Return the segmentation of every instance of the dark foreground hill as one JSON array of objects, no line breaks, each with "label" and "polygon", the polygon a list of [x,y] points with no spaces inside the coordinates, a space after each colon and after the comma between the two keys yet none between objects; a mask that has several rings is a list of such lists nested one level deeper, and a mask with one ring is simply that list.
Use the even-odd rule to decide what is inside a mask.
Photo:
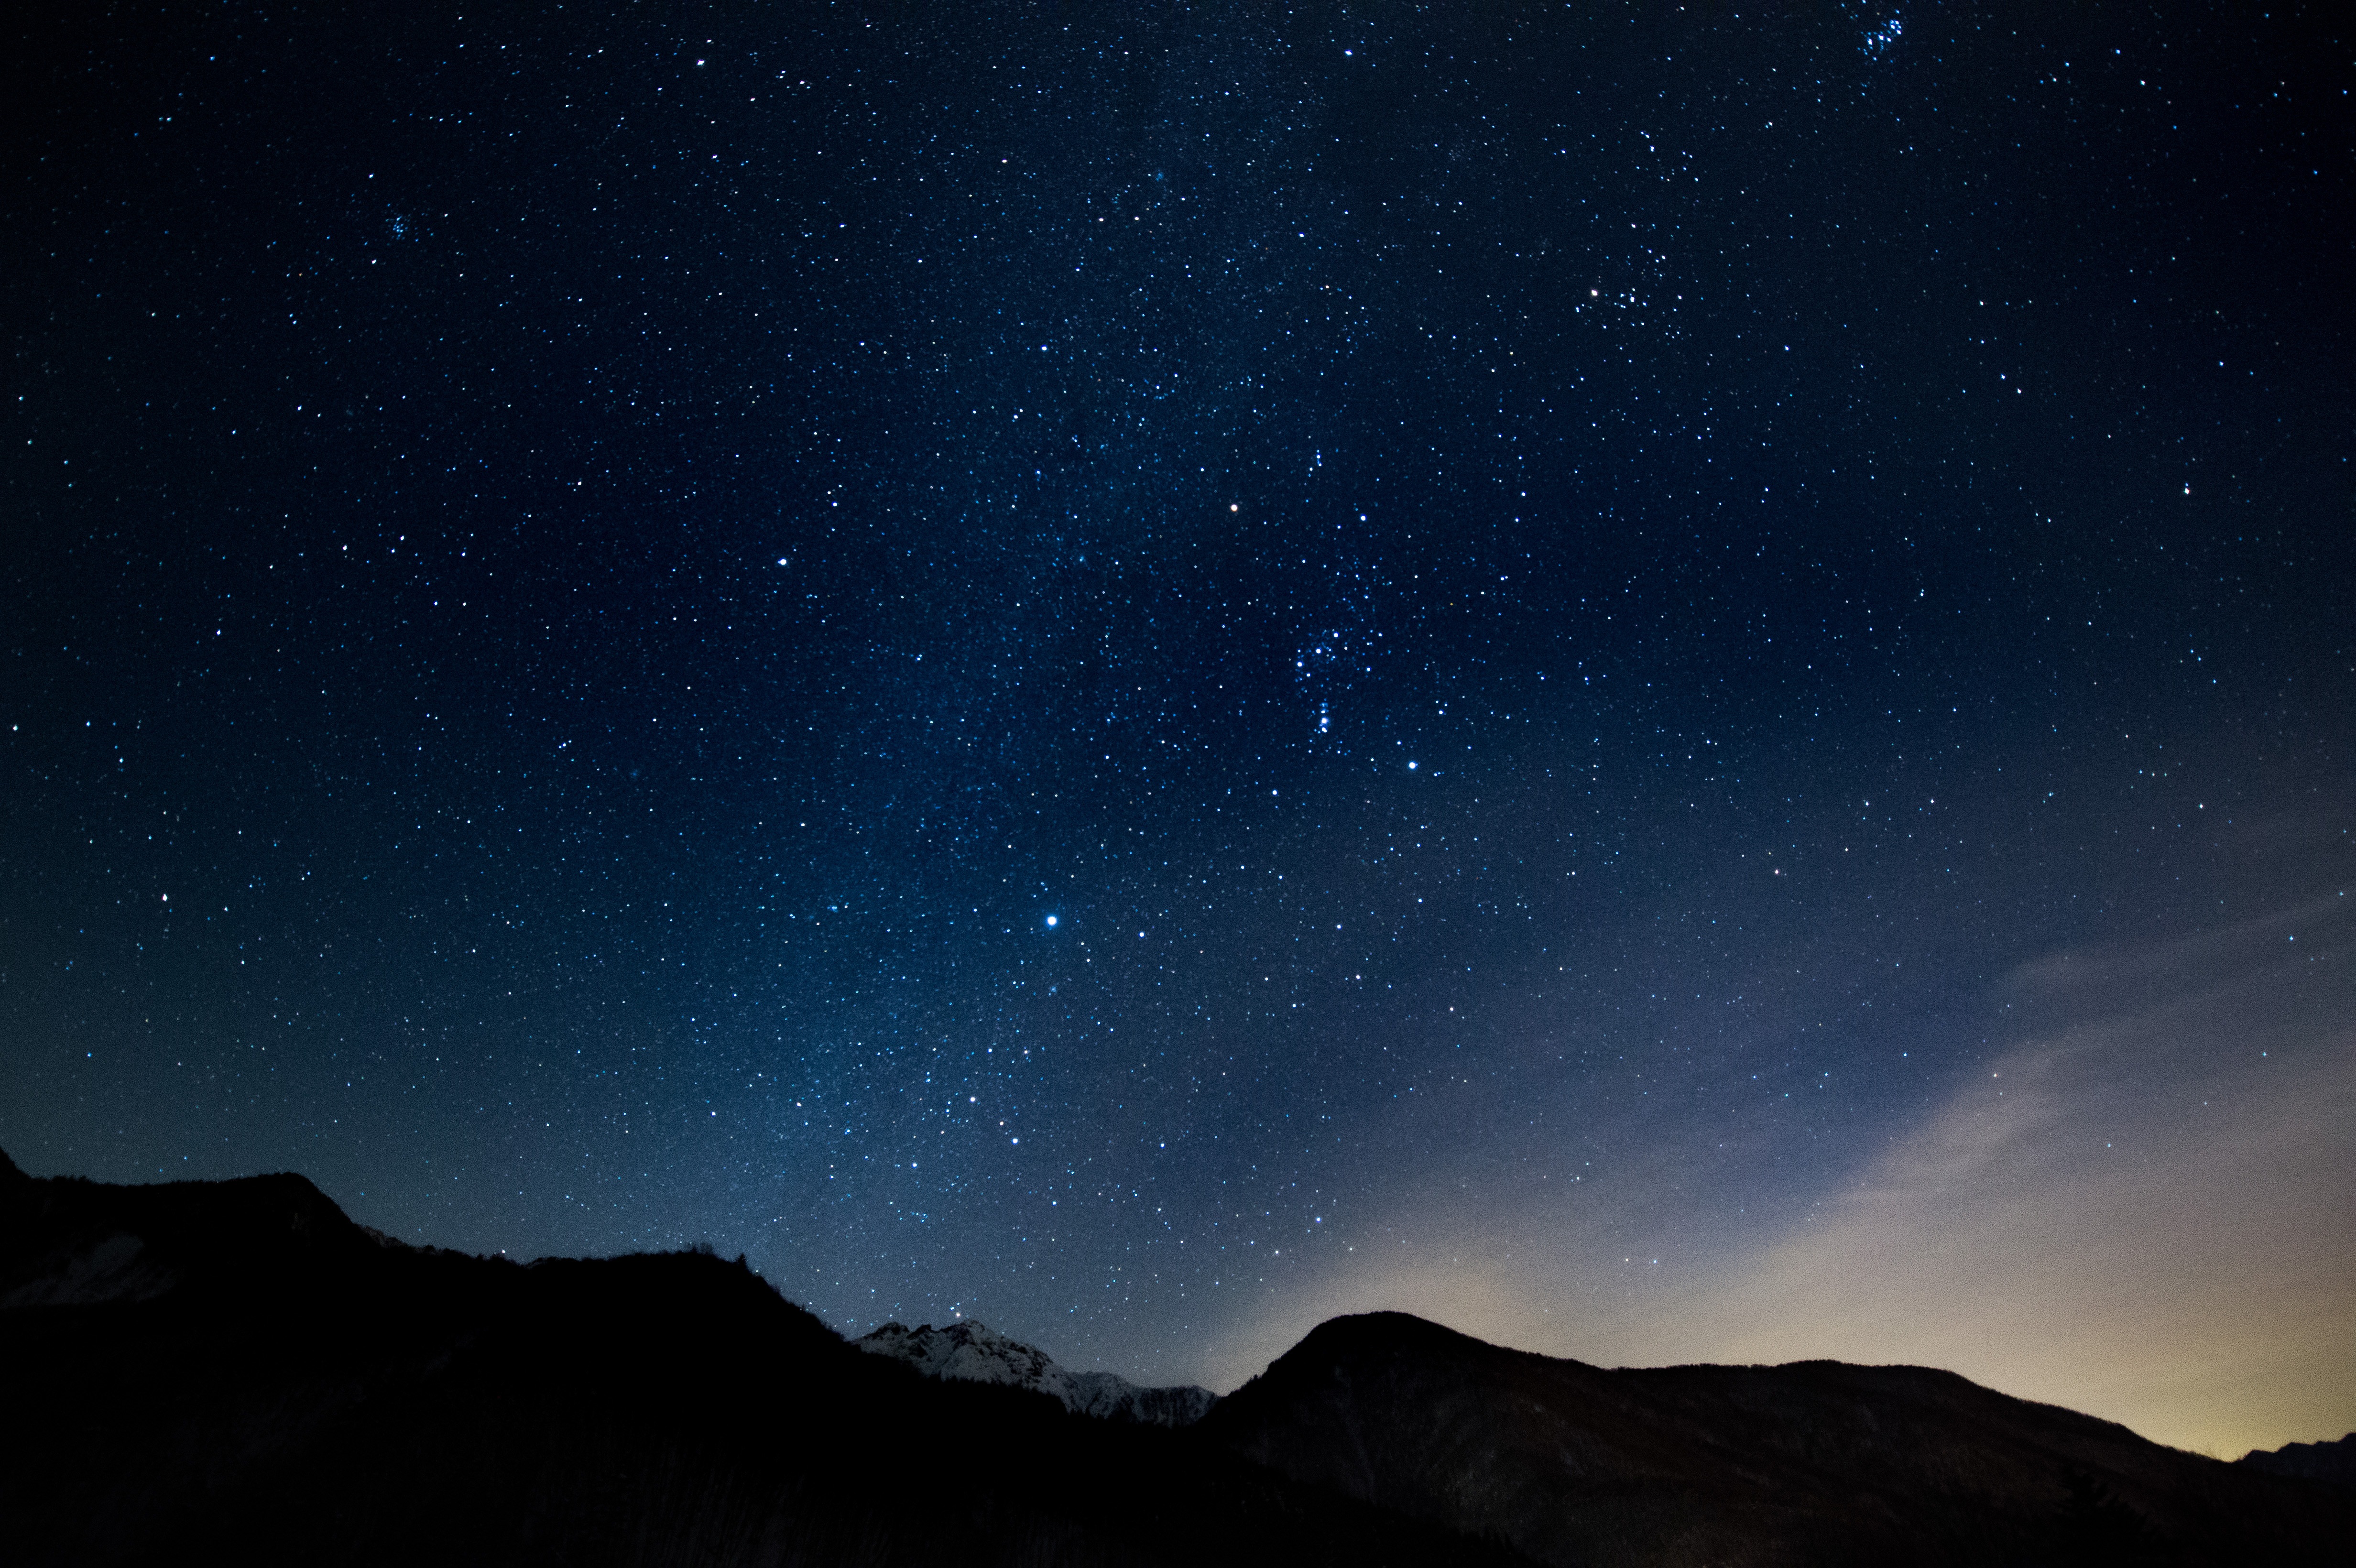
[{"label": "dark foreground hill", "polygon": [[1512,1553],[1285,1477],[1180,1432],[1078,1416],[1033,1392],[936,1381],[855,1348],[741,1266],[694,1253],[521,1264],[392,1244],[356,1225],[298,1176],[134,1188],[26,1178],[0,1157],[0,1560],[14,1564],[205,1563],[961,1564],[1437,1563],[1505,1567]]},{"label": "dark foreground hill", "polygon": [[2112,1423],[1997,1393],[1944,1371],[1818,1362],[1755,1368],[1708,1366],[1612,1371],[1497,1348],[1403,1314],[1332,1319],[1209,1413],[1202,1432],[1273,1467],[1438,1524],[1484,1531],[1546,1563],[1596,1568],[1677,1565],[2344,1563],[2356,1537],[2356,1499],[2319,1483],[2287,1479],[2153,1444]]},{"label": "dark foreground hill", "polygon": [[2112,1424],[1995,1394],[1946,1373],[1833,1365],[1611,1371],[1496,1349],[1409,1317],[1384,1315],[1330,1322],[1197,1424],[1182,1430],[1094,1419],[1026,1390],[936,1380],[853,1347],[741,1265],[694,1253],[519,1264],[394,1243],[357,1225],[298,1176],[134,1188],[25,1177],[0,1156],[0,1559],[11,1563],[402,1563],[799,1564],[1622,1564],[2271,1563],[2340,1562],[2356,1511],[2345,1489],[2160,1449]]}]

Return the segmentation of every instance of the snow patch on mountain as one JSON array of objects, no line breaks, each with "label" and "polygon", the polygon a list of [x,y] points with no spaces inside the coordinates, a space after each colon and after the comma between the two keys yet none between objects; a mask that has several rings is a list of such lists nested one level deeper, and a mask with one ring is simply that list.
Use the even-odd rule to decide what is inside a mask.
[{"label": "snow patch on mountain", "polygon": [[150,1300],[166,1294],[180,1283],[180,1273],[157,1258],[137,1236],[121,1231],[80,1240],[76,1244],[53,1250],[35,1262],[28,1278],[0,1285],[0,1309],[34,1306],[63,1306]]},{"label": "snow patch on mountain", "polygon": [[1070,1372],[1041,1351],[973,1321],[960,1321],[938,1329],[929,1325],[912,1329],[894,1321],[854,1341],[862,1349],[899,1360],[929,1376],[1019,1387],[1050,1395],[1074,1412],[1103,1418],[1182,1427],[1198,1421],[1219,1398],[1199,1386],[1143,1387],[1108,1371]]}]

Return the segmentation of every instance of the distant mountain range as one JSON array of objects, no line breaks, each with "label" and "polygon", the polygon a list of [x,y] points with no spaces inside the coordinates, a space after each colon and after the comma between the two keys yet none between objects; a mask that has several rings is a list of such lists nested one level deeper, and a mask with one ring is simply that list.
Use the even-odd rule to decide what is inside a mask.
[{"label": "distant mountain range", "polygon": [[2276,1474],[2331,1482],[2342,1486],[2356,1487],[2356,1431],[2338,1440],[2311,1443],[2292,1443],[2274,1451],[2254,1451],[2243,1456],[2239,1464]]},{"label": "distant mountain range", "polygon": [[1705,1565],[2340,1563],[2356,1534],[2356,1492],[2297,1468],[2349,1445],[2301,1445],[2232,1465],[2158,1446],[2107,1422],[2000,1395],[1939,1371],[1833,1364],[1614,1371],[1503,1349],[1397,1313],[1331,1320],[1227,1399],[1078,1372],[978,1324],[887,1328],[850,1343],[736,1264],[700,1253],[519,1264],[402,1244],[357,1225],[299,1176],[134,1187],[27,1178],[0,1155],[0,1556],[14,1564],[242,1563],[1191,1564]]}]

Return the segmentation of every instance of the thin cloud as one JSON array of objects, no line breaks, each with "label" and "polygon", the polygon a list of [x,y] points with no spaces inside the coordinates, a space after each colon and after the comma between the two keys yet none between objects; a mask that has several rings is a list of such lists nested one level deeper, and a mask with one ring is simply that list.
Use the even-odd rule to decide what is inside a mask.
[{"label": "thin cloud", "polygon": [[2356,1421],[2356,1146],[2355,902],[2335,891],[2198,937],[2052,955],[1991,986],[1987,1001],[2019,1034],[1802,1223],[1764,1246],[1697,1251],[1665,1266],[1627,1249],[1629,1237],[1675,1229],[1673,1210],[1637,1199],[1569,1209],[1532,1204],[1445,1221],[1427,1205],[1382,1230],[1389,1240],[1229,1339],[1228,1381],[1239,1381],[1323,1316],[1385,1307],[1414,1311],[1492,1340],[1612,1365],[1818,1359],[1941,1365],[2007,1392],[2115,1418],[2159,1441],[2222,1454],[2338,1435]]}]

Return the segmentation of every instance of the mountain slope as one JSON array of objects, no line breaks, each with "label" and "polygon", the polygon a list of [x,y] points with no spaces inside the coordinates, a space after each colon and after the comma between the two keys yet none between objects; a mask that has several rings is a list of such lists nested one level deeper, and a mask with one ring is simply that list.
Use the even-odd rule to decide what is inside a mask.
[{"label": "mountain slope", "polygon": [[2272,1451],[2254,1451],[2242,1456],[2238,1464],[2271,1473],[2356,1487],[2356,1433],[2351,1433],[2338,1440],[2289,1444]]},{"label": "mountain slope", "polygon": [[1176,1565],[1218,1557],[1306,1563],[1507,1565],[1511,1554],[1284,1478],[1181,1432],[1087,1419],[1022,1390],[937,1381],[857,1349],[742,1266],[696,1253],[521,1264],[380,1243],[298,1177],[129,1188],[28,1177],[0,1166],[0,1505],[10,1564],[549,1563]]},{"label": "mountain slope", "polygon": [[[131,1188],[26,1177],[0,1155],[0,1508],[12,1564],[391,1563],[1172,1564],[1205,1562],[1655,1567],[1869,1563],[2336,1563],[2356,1526],[2356,1493],[2158,1447],[2110,1423],[2003,1396],[1943,1371],[1829,1364],[1611,1371],[1499,1349],[1400,1314],[1333,1319],[1184,1430],[1071,1413],[1089,1387],[1039,1352],[976,1326],[897,1331],[884,1355],[849,1343],[744,1267],[698,1253],[519,1264],[398,1244],[357,1225],[298,1176]],[[963,1358],[1007,1382],[925,1376]]]},{"label": "mountain slope", "polygon": [[402,1245],[354,1223],[306,1179],[284,1173],[222,1182],[113,1187],[71,1178],[30,1179],[0,1152],[0,1307],[152,1300],[193,1282],[238,1280],[249,1287],[289,1271],[346,1266],[373,1252]]},{"label": "mountain slope", "polygon": [[1199,1430],[1286,1474],[1460,1530],[1490,1532],[1545,1563],[1569,1565],[2167,1563],[2340,1561],[2356,1510],[2319,1489],[2154,1445],[2109,1422],[1998,1394],[1948,1372],[1815,1362],[1771,1368],[1703,1367],[1613,1371],[1496,1348],[1402,1314],[1376,1314],[1328,1321],[1208,1415]]},{"label": "mountain slope", "polygon": [[1145,1387],[1107,1371],[1070,1372],[1043,1352],[969,1319],[937,1329],[927,1324],[913,1330],[891,1322],[853,1342],[862,1350],[905,1363],[927,1376],[1022,1388],[1050,1396],[1076,1413],[1175,1427],[1197,1422],[1216,1402],[1217,1396],[1195,1385]]}]

